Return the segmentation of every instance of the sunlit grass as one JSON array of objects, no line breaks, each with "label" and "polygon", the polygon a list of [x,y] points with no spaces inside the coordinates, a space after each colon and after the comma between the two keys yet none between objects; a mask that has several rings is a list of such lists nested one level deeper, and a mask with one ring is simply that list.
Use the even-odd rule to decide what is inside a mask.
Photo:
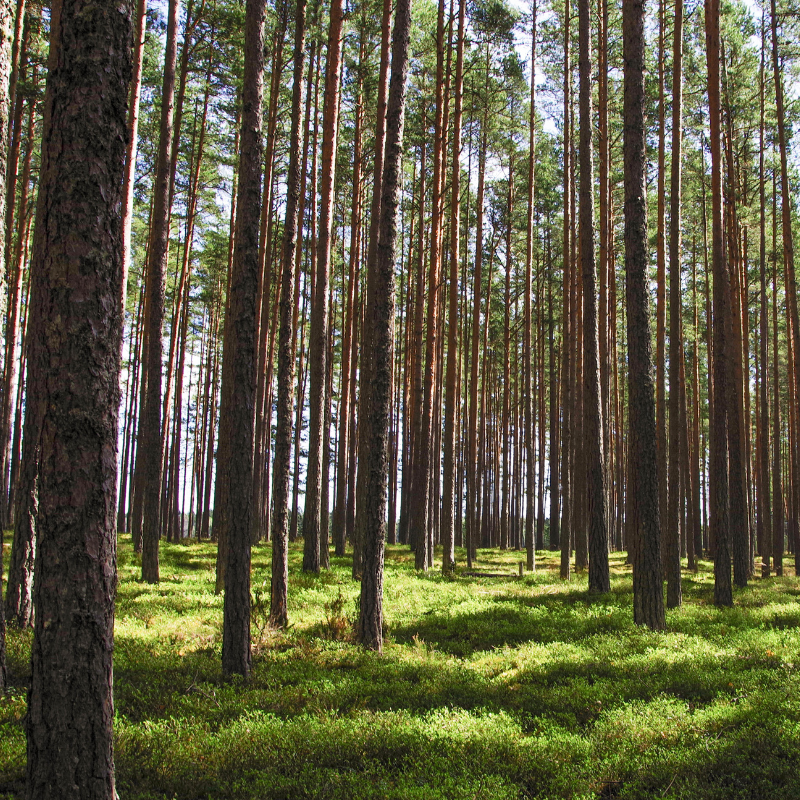
[{"label": "sunlit grass", "polygon": [[[333,558],[331,571],[315,577],[301,573],[301,547],[291,546],[289,631],[276,633],[263,626],[268,612],[270,548],[263,545],[253,550],[254,658],[251,682],[223,681],[220,666],[222,598],[214,594],[215,549],[211,544],[161,545],[161,582],[156,588],[139,582],[140,566],[126,539],[120,543],[115,656],[116,758],[120,798],[653,798],[800,798],[797,764],[800,757],[800,583],[795,576],[753,580],[728,611],[714,608],[712,566],[705,561],[696,575],[684,572],[684,607],[667,613],[668,632],[656,634],[633,626],[630,568],[621,554],[612,555],[612,592],[589,597],[585,574],[560,582],[557,553],[537,553],[537,573],[517,577],[520,552],[479,551],[478,571],[508,573],[508,578],[468,578],[416,573],[406,547],[387,548],[385,594],[387,639],[383,656],[363,652],[348,636],[360,588],[350,577],[350,560]],[[30,634],[11,629],[8,642],[12,692],[0,701],[0,798],[21,796],[24,788],[24,720]]]}]

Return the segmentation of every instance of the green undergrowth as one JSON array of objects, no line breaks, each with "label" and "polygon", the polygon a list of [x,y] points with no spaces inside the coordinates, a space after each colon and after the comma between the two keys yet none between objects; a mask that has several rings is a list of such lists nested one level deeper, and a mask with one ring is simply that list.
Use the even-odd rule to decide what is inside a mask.
[{"label": "green undergrowth", "polygon": [[[223,680],[220,665],[222,598],[214,594],[215,549],[209,544],[161,545],[161,584],[152,587],[139,581],[140,565],[126,538],[120,545],[114,677],[117,783],[121,800],[228,798],[425,798],[720,798],[800,798],[800,582],[795,576],[753,580],[728,611],[714,608],[712,566],[704,561],[698,574],[684,573],[684,606],[667,614],[667,633],[651,633],[632,624],[631,574],[621,555],[612,556],[612,591],[589,597],[585,574],[560,582],[556,553],[537,553],[537,573],[515,578],[519,552],[479,551],[478,570],[508,573],[508,579],[416,574],[407,547],[387,547],[385,589],[386,642],[383,655],[364,652],[351,641],[359,587],[350,577],[350,560],[333,558],[331,571],[315,577],[301,573],[302,547],[291,545],[289,630],[278,633],[267,628],[270,549],[262,545],[253,550],[253,673],[249,683]],[[24,794],[24,717],[31,634],[11,629],[7,637],[11,692],[0,700],[0,800]]]}]

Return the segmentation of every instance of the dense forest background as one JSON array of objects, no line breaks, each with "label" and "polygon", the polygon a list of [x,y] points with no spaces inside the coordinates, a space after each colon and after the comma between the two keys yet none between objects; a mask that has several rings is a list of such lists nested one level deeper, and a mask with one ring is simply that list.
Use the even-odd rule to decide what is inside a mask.
[{"label": "dense forest background", "polygon": [[[601,0],[591,8],[585,51],[575,8],[555,2],[522,7],[498,1],[420,3],[413,7],[395,275],[394,358],[388,449],[388,542],[411,543],[420,568],[432,567],[434,546],[444,544],[443,567],[449,571],[455,546],[464,545],[470,565],[477,546],[526,547],[529,570],[537,548],[562,549],[562,575],[588,566],[593,478],[602,463],[605,528],[611,549],[627,549],[629,538],[628,366],[623,235],[623,64],[620,9]],[[313,2],[302,11],[280,1],[266,9],[262,189],[257,307],[253,542],[271,539],[275,463],[286,464],[288,538],[322,539],[322,566],[330,543],[338,555],[359,538],[357,499],[363,456],[365,347],[378,112],[387,75],[388,6]],[[214,505],[225,324],[233,251],[242,101],[244,8],[238,3],[194,1],[138,7],[140,37],[130,116],[128,238],[118,528],[132,533],[148,580],[158,580],[157,539],[218,538]],[[800,112],[797,7],[726,1],[721,8],[720,87],[724,253],[729,286],[731,511],[736,582],[746,581],[760,555],[766,571],[781,572],[784,548],[795,553],[800,504],[797,333],[793,244],[799,175],[791,136]],[[716,553],[712,513],[712,186],[706,41],[702,3],[679,7],[663,2],[648,9],[646,60],[647,181],[660,511],[665,561]],[[6,612],[24,622],[30,611],[30,536],[18,507],[29,494],[23,456],[28,271],[47,52],[48,10],[22,1],[17,16],[5,250],[9,266],[1,440],[4,522],[18,524]],[[292,154],[298,162],[296,262],[286,271],[286,208]],[[579,75],[589,80],[590,138],[580,139]],[[596,259],[596,276],[584,273],[587,245]],[[588,206],[592,237],[581,240]],[[278,354],[287,347],[282,390]],[[666,570],[675,603],[676,573]],[[589,194],[578,183],[590,174]],[[319,554],[305,566],[319,570]]]}]

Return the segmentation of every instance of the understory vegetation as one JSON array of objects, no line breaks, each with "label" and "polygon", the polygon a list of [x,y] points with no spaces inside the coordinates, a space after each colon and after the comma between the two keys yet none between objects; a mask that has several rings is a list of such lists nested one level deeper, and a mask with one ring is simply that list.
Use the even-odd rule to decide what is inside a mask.
[{"label": "understory vegetation", "polygon": [[[291,545],[289,630],[278,633],[268,629],[270,548],[262,545],[253,551],[253,672],[249,683],[223,681],[220,666],[222,598],[214,594],[215,546],[162,544],[162,579],[155,587],[139,581],[139,561],[127,541],[120,543],[114,674],[117,790],[122,800],[229,798],[498,798],[797,798],[800,794],[800,581],[794,576],[757,580],[736,595],[732,610],[714,607],[711,563],[701,561],[698,574],[684,573],[684,605],[667,613],[667,633],[652,633],[631,623],[631,575],[623,554],[612,553],[612,591],[589,597],[585,574],[560,582],[556,553],[537,552],[537,573],[517,577],[518,551],[479,550],[478,571],[509,574],[507,579],[417,573],[407,547],[387,547],[384,603],[388,633],[383,655],[365,652],[351,641],[359,586],[350,578],[351,560],[333,558],[330,572],[315,576],[301,573],[302,545]],[[0,799],[23,797],[25,776],[25,717],[31,634],[10,628],[8,641],[11,690],[0,701]]]}]

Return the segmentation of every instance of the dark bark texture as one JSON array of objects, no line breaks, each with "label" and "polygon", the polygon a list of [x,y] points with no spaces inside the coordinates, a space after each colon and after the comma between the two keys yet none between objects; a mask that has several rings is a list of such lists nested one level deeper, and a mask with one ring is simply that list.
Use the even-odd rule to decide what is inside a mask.
[{"label": "dark bark texture", "polygon": [[223,627],[222,664],[224,673],[249,676],[251,661],[250,632],[250,584],[253,459],[255,424],[254,409],[256,386],[256,305],[259,269],[259,224],[261,197],[262,129],[262,106],[264,59],[263,47],[266,0],[247,0],[245,31],[245,69],[244,78],[235,249],[232,267],[228,316],[226,320],[227,359],[223,363],[223,388],[220,415],[220,437],[227,440],[227,463],[217,459],[217,481],[228,482],[227,489],[219,494],[229,505],[223,516],[227,546]]},{"label": "dark bark texture", "polygon": [[589,592],[603,593],[610,591],[610,579],[608,555],[608,534],[602,430],[602,408],[601,410],[594,228],[592,136],[590,0],[579,0],[580,77],[579,96],[580,118],[580,225],[584,320],[583,345],[583,368],[584,388],[583,407],[584,439],[586,470],[589,564]]},{"label": "dark bark texture", "polygon": [[305,37],[306,0],[296,0],[294,55],[294,79],[292,99],[292,121],[290,139],[290,159],[287,180],[286,210],[279,299],[277,422],[273,468],[273,501],[271,593],[270,621],[273,626],[284,627],[288,624],[287,608],[288,586],[288,515],[289,481],[292,430],[291,417],[293,402],[294,362],[292,354],[292,287],[294,279],[300,184],[300,129],[303,100],[303,80]]},{"label": "dark bark texture", "polygon": [[411,16],[411,0],[397,0],[392,38],[392,64],[387,105],[385,152],[383,168],[380,223],[375,276],[375,302],[371,310],[373,317],[373,384],[371,408],[372,417],[369,459],[366,465],[366,512],[359,626],[359,639],[366,648],[381,651],[383,638],[382,605],[388,472],[388,442],[394,339],[394,266],[397,232],[397,213],[399,202],[400,172]]},{"label": "dark bark texture", "polygon": [[123,272],[122,229],[123,179],[127,134],[127,101],[131,74],[133,5],[131,0],[65,0],[52,7],[50,65],[44,115],[41,174],[31,272],[34,278],[27,384],[41,411],[36,579],[34,588],[35,622],[27,724],[27,797],[32,798],[70,798],[114,800],[112,662],[116,558],[116,481]]},{"label": "dark bark texture", "polygon": [[628,342],[629,346],[629,463],[636,467],[629,469],[630,485],[628,489],[633,520],[630,528],[635,540],[628,545],[633,552],[634,621],[657,630],[665,628],[665,615],[663,598],[655,418],[655,394],[650,326],[650,306],[648,286],[648,245],[645,171],[646,167],[644,106],[645,97],[644,76],[644,0],[623,0],[624,113],[625,255]]}]

